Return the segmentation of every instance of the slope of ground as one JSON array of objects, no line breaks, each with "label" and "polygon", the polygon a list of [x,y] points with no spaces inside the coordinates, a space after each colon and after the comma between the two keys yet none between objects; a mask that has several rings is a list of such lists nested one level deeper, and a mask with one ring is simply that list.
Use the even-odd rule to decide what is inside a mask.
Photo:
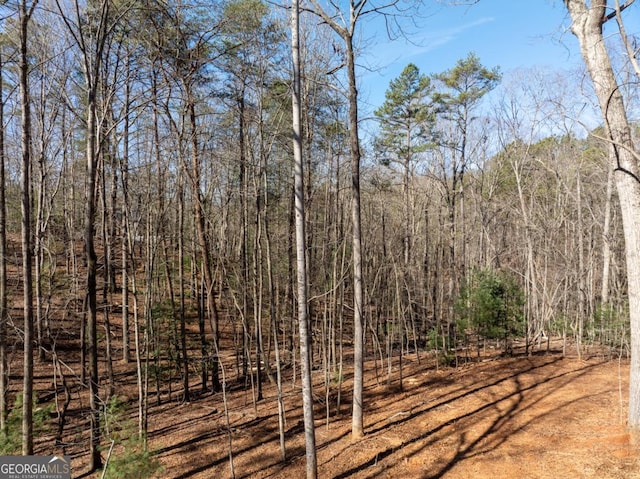
[{"label": "slope of ground", "polygon": [[[366,437],[356,442],[351,441],[347,377],[343,388],[341,414],[336,416],[336,390],[329,395],[331,418],[326,419],[325,391],[321,388],[322,376],[316,375],[316,433],[320,478],[514,478],[640,478],[640,452],[630,442],[624,427],[629,364],[596,356],[583,359],[565,357],[558,353],[487,359],[455,369],[436,369],[425,360],[418,364],[415,357],[405,358],[403,389],[399,388],[397,372],[392,385],[386,385],[386,377],[376,384],[373,363],[368,363],[365,415]],[[264,399],[254,406],[250,390],[229,391],[229,430],[226,425],[221,393],[186,404],[168,403],[152,409],[149,428],[150,445],[164,466],[163,478],[213,478],[230,477],[229,444],[232,452],[235,476],[239,478],[299,478],[305,475],[304,449],[299,389],[285,385],[287,461],[281,462],[275,389],[268,385]]]},{"label": "slope of ground", "polygon": [[[433,358],[404,357],[401,388],[398,359],[394,359],[392,383],[387,385],[386,364],[366,363],[365,418],[365,438],[353,443],[350,437],[350,371],[346,373],[340,394],[334,381],[327,395],[321,371],[314,372],[317,452],[320,478],[464,478],[489,479],[512,478],[591,478],[595,479],[640,478],[640,449],[631,443],[625,427],[629,364],[597,353],[578,358],[562,356],[560,346],[554,352],[510,357],[490,356],[457,368],[437,369]],[[159,406],[151,392],[149,416],[149,446],[164,468],[158,476],[164,479],[231,477],[231,455],[236,478],[274,478],[297,479],[305,476],[304,448],[299,377],[292,382],[290,368],[284,386],[287,458],[283,461],[280,454],[276,392],[274,385],[266,382],[263,401],[254,403],[250,385],[233,377],[229,382],[228,427],[221,393],[200,395],[188,403],[178,403],[179,391],[164,391]],[[67,381],[69,405],[61,441],[55,444],[55,411],[51,420],[52,432],[36,439],[35,454],[71,454],[73,477],[101,478],[100,471],[87,477],[88,452],[88,397],[79,372],[81,308],[80,291],[59,296],[53,306],[57,367],[53,368],[50,350],[43,361],[36,362],[35,384],[39,405],[56,401],[59,412],[65,399],[62,383]],[[10,396],[12,403],[21,388],[22,356],[20,334],[21,297],[17,255],[9,269],[13,295],[9,342]],[[135,421],[137,393],[135,364],[114,361],[114,392],[130,406],[131,419]],[[100,364],[102,396],[106,396],[107,370],[104,356]],[[119,339],[121,324],[115,320],[111,334]],[[115,344],[114,357],[121,358],[121,345]],[[235,360],[228,358],[227,372]],[[122,451],[116,447],[114,457]]]}]

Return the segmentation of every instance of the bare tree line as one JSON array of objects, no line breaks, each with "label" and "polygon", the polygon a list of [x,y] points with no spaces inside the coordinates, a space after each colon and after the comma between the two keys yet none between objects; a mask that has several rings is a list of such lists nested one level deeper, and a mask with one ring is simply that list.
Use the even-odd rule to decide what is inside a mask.
[{"label": "bare tree line", "polygon": [[[3,4],[0,52],[0,190],[0,310],[0,426],[4,432],[18,389],[23,391],[23,454],[33,454],[33,360],[50,365],[56,384],[89,392],[91,471],[102,467],[103,410],[119,389],[113,362],[131,363],[137,377],[137,433],[145,440],[150,401],[192,401],[204,394],[224,393],[232,380],[250,390],[253,404],[264,400],[263,380],[302,382],[310,402],[311,374],[322,370],[327,422],[352,400],[354,441],[366,433],[362,379],[365,358],[379,381],[402,388],[402,356],[436,357],[438,365],[454,366],[487,346],[511,350],[516,340],[527,351],[549,347],[549,337],[560,337],[580,355],[592,345],[607,346],[612,354],[632,353],[629,320],[629,251],[625,251],[620,186],[616,192],[613,162],[621,161],[609,124],[582,128],[579,107],[594,96],[577,75],[568,79],[540,70],[504,73],[471,54],[442,72],[405,71],[421,79],[414,95],[392,83],[377,113],[380,128],[370,141],[359,135],[356,23],[365,13],[393,15],[396,3],[351,2],[345,25],[316,1],[300,8],[298,85],[291,73],[290,12],[255,0],[220,2],[41,1]],[[490,338],[460,319],[460,298],[476,285],[479,270],[509,277],[522,291],[524,299],[513,337]],[[24,355],[24,387],[9,383],[8,375],[18,343]],[[59,409],[59,443],[65,443],[65,414]],[[57,348],[63,341],[78,342],[74,349]],[[404,122],[394,105],[406,105]],[[281,409],[282,457],[286,457]]]}]

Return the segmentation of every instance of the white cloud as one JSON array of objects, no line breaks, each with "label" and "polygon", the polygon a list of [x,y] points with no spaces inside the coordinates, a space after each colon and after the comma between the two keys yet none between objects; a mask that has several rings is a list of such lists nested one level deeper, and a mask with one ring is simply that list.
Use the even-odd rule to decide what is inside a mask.
[{"label": "white cloud", "polygon": [[426,29],[421,33],[412,35],[410,39],[403,42],[400,40],[390,41],[386,39],[377,43],[373,49],[366,56],[368,63],[375,68],[372,69],[385,68],[393,64],[402,59],[404,64],[409,59],[413,57],[419,56],[442,47],[460,38],[464,33],[477,27],[495,21],[495,17],[483,17],[473,21],[452,27],[434,30]]},{"label": "white cloud", "polygon": [[496,19],[493,17],[484,17],[471,22],[449,28],[426,33],[421,37],[419,36],[412,40],[416,47],[408,53],[411,55],[419,55],[431,51],[460,37],[462,33],[481,25],[492,22]]}]

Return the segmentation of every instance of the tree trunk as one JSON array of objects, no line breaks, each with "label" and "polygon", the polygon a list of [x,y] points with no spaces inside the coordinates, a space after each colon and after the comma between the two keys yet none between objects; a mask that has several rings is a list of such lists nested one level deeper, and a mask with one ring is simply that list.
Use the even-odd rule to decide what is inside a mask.
[{"label": "tree trunk", "polygon": [[311,342],[309,332],[309,324],[307,299],[308,281],[306,259],[305,215],[304,206],[304,175],[303,170],[300,93],[301,89],[300,66],[299,19],[299,7],[298,0],[293,0],[291,12],[292,59],[293,67],[293,88],[292,98],[295,195],[296,256],[297,272],[298,311],[301,370],[306,453],[306,473],[307,479],[315,479],[317,475],[317,462],[315,442],[315,434],[310,356]]},{"label": "tree trunk", "polygon": [[[100,215],[100,224],[102,241],[103,257],[104,261],[102,270],[103,272],[103,281],[101,292],[105,333],[105,351],[108,381],[107,397],[111,397],[114,393],[114,374],[112,358],[111,329],[109,311],[109,294],[114,290],[109,287],[112,268],[113,270],[113,248],[114,232],[110,225],[112,224],[114,220],[117,191],[117,175],[115,166],[112,162],[111,192],[110,205],[107,199],[108,192],[107,187],[107,169],[105,163],[105,156],[115,159],[114,149],[108,140],[105,140],[108,150],[108,154],[103,156],[100,167],[102,171],[99,180],[101,214]],[[108,136],[109,127],[104,127],[103,130]],[[116,140],[112,138],[113,144]]]},{"label": "tree trunk", "polygon": [[[206,312],[212,328],[213,340],[216,345],[219,340],[219,315],[214,292],[214,284],[209,246],[206,232],[203,200],[201,191],[200,170],[200,158],[195,107],[195,101],[189,93],[188,104],[188,111],[191,130],[192,168],[191,175],[194,200],[195,218],[203,272],[203,282],[205,290]],[[216,392],[221,390],[221,385],[219,379],[218,357],[214,354],[212,369],[212,389]]]},{"label": "tree trunk", "polygon": [[2,52],[2,47],[0,47],[0,433],[6,433],[7,426],[6,422],[8,410],[7,400],[8,382],[7,345],[7,322],[8,318],[7,299],[7,266],[6,207],[5,184],[5,146],[4,113],[3,76],[4,66]]},{"label": "tree trunk", "polygon": [[96,128],[97,124],[96,103],[96,90],[89,84],[88,103],[87,134],[87,169],[86,188],[87,202],[85,212],[85,225],[84,238],[87,267],[86,285],[87,289],[87,341],[89,365],[89,378],[91,422],[90,470],[95,470],[102,466],[102,462],[99,450],[100,432],[100,410],[97,339],[97,258],[94,240],[94,223],[96,207],[95,189],[96,191],[97,146]]},{"label": "tree trunk", "polygon": [[363,420],[363,381],[364,353],[363,348],[364,336],[362,256],[361,219],[360,181],[360,166],[361,156],[358,132],[358,94],[356,85],[355,62],[355,56],[352,36],[348,35],[345,39],[346,44],[347,70],[349,89],[349,138],[351,154],[352,207],[353,260],[354,288],[354,374],[352,424],[352,439],[358,439],[364,435]]},{"label": "tree trunk", "polygon": [[601,299],[601,308],[607,308],[609,302],[611,259],[612,255],[611,244],[611,215],[613,188],[613,178],[615,159],[615,153],[614,149],[611,145],[609,148],[611,157],[608,169],[605,206],[602,237],[603,237],[602,255],[603,259],[602,270]]},{"label": "tree trunk", "polygon": [[22,424],[22,455],[33,455],[33,323],[33,301],[31,221],[31,174],[31,124],[28,77],[29,73],[27,38],[29,20],[36,2],[28,9],[26,0],[20,3],[20,46],[19,73],[22,129],[21,140],[21,201],[22,223],[23,287],[24,337],[23,411]]},{"label": "tree trunk", "polygon": [[266,160],[265,156],[262,170],[262,174],[264,201],[264,227],[265,239],[269,301],[269,311],[270,327],[273,331],[273,335],[276,369],[276,380],[278,411],[279,436],[282,461],[286,461],[285,426],[286,418],[282,390],[282,376],[281,369],[280,350],[278,338],[278,329],[276,304],[277,300],[274,282],[274,276],[271,245],[271,236],[269,226],[269,215],[267,214],[269,207],[269,198],[267,184],[268,179],[267,175]]},{"label": "tree trunk", "polygon": [[[42,362],[45,358],[43,344],[43,306],[42,301],[43,297],[42,288],[43,283],[42,272],[44,261],[44,250],[43,246],[45,230],[44,221],[44,204],[47,192],[46,183],[46,169],[45,160],[46,143],[44,127],[40,133],[40,150],[37,156],[38,176],[35,229],[33,249],[34,268],[35,322],[35,327],[37,351],[38,360]],[[39,100],[41,104],[41,119],[42,125],[44,125],[44,112],[46,108],[45,103],[44,85],[41,84]]]},{"label": "tree trunk", "polygon": [[187,346],[185,291],[184,250],[184,194],[183,177],[181,173],[178,182],[178,236],[178,259],[179,303],[180,331],[180,343],[182,355],[183,402],[190,402],[189,369],[189,362]]},{"label": "tree trunk", "polygon": [[[129,262],[129,255],[133,255],[133,244],[130,240],[129,221],[129,213],[130,209],[129,198],[129,144],[130,122],[129,114],[130,96],[131,87],[128,80],[125,84],[125,107],[124,122],[122,140],[122,156],[120,160],[122,191],[122,199],[121,240],[122,244],[121,259],[121,293],[122,307],[121,311],[122,325],[122,363],[129,363],[131,359],[130,349],[129,318],[129,280],[128,271],[130,267]],[[127,60],[127,71],[129,71],[129,64]]]},{"label": "tree trunk", "polygon": [[603,25],[606,20],[607,0],[593,0],[588,7],[585,0],[564,0],[572,19],[572,31],[578,38],[585,63],[592,79],[603,117],[607,135],[613,149],[612,161],[615,172],[615,182],[620,202],[625,242],[630,319],[631,349],[628,426],[636,438],[640,432],[640,175],[640,170],[622,95],[613,70],[603,35]]},{"label": "tree trunk", "polygon": [[[352,439],[358,439],[364,435],[363,422],[363,365],[364,352],[363,348],[364,336],[362,254],[361,211],[360,186],[360,171],[361,155],[358,129],[358,95],[355,66],[355,54],[353,41],[358,19],[363,12],[363,8],[366,2],[349,1],[349,14],[346,27],[342,26],[336,22],[335,18],[322,9],[317,0],[311,0],[317,14],[341,37],[345,44],[345,56],[348,87],[349,115],[349,141],[351,161],[352,221],[352,242],[354,294],[354,372],[352,426]],[[377,9],[372,10],[379,13]]]}]

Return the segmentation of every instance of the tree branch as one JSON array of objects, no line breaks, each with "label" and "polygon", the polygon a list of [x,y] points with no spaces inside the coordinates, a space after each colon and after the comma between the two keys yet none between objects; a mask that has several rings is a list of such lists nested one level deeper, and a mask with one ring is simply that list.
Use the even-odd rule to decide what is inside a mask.
[{"label": "tree branch", "polygon": [[[628,0],[622,5],[619,4],[619,0],[615,0],[615,7],[614,11],[604,16],[602,22],[603,24],[610,20],[614,18],[619,17],[620,13],[623,11],[635,2],[635,0]],[[617,21],[620,23],[620,20]]]},{"label": "tree branch", "polygon": [[615,0],[615,17],[617,22],[621,37],[623,43],[630,61],[636,73],[636,75],[640,77],[640,66],[636,57],[636,51],[633,50],[625,29],[624,24],[621,17],[621,13],[626,6],[628,6],[636,0],[629,0],[625,5],[621,6],[619,0]]}]

